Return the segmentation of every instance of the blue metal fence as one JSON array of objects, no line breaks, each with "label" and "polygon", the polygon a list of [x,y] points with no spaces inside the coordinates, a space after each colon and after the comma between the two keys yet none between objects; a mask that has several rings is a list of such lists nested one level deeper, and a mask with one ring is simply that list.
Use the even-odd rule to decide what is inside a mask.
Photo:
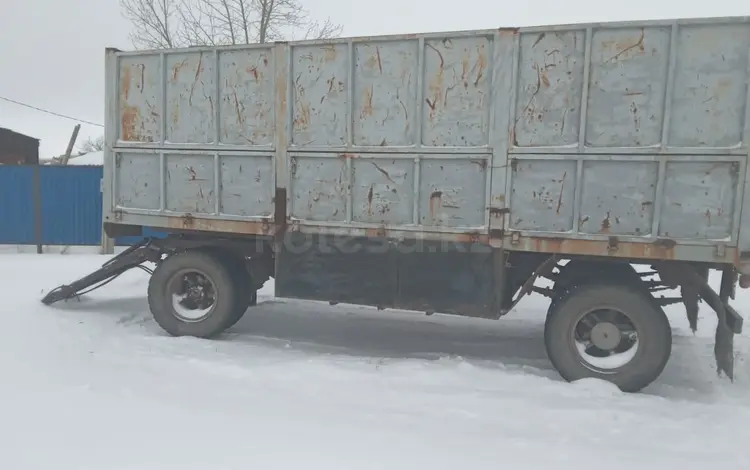
[{"label": "blue metal fence", "polygon": [[35,209],[33,184],[35,167],[29,166],[5,166],[0,166],[0,244],[33,244],[35,239]]},{"label": "blue metal fence", "polygon": [[39,171],[39,183],[41,207],[41,236],[43,245],[97,245],[101,243],[102,217],[102,201],[100,187],[102,175],[102,167],[94,166],[89,167],[85,166],[72,167],[62,166],[40,166]]},{"label": "blue metal fence", "polygon": [[[102,166],[0,166],[0,244],[35,245],[100,245],[102,232],[102,202],[100,184],[102,173]],[[116,240],[116,245],[130,245],[143,237],[124,237]],[[165,234],[146,228],[142,236],[163,236]]]}]

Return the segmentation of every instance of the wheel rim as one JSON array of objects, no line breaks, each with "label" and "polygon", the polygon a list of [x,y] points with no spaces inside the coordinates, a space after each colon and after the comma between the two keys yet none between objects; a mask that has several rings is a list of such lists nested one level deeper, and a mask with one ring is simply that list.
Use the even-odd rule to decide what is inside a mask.
[{"label": "wheel rim", "polygon": [[581,364],[593,371],[604,374],[611,374],[617,372],[631,363],[639,349],[639,340],[637,330],[633,321],[622,311],[610,308],[597,308],[583,314],[577,322],[571,336],[571,342],[580,359]]},{"label": "wheel rim", "polygon": [[216,288],[209,276],[197,269],[187,269],[177,272],[170,280],[167,291],[172,303],[172,314],[181,321],[192,323],[201,321],[211,315],[216,303]]}]

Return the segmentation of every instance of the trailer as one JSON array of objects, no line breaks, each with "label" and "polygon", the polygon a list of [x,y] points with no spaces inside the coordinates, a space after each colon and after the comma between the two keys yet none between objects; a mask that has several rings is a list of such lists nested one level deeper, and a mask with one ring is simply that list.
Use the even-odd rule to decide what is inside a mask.
[{"label": "trailer", "polygon": [[[743,318],[730,304],[736,284],[750,286],[750,196],[748,181],[750,17],[717,18],[565,25],[134,52],[106,50],[106,143],[103,186],[103,224],[108,237],[139,235],[144,226],[170,233],[165,239],[147,239],[108,261],[100,270],[47,294],[44,304],[71,298],[138,265],[151,273],[147,299],[156,322],[170,334],[212,338],[235,324],[256,300],[255,291],[273,276],[278,296],[499,319],[532,291],[550,297],[544,336],[549,359],[566,381],[595,376],[634,393],[658,378],[670,357],[672,334],[663,306],[681,302],[694,330],[700,300],[718,314],[715,354],[718,373],[733,378],[733,335],[741,333]],[[718,293],[707,282],[710,269],[723,273]],[[680,296],[666,299],[658,291],[679,288]],[[541,277],[553,281],[552,288],[536,285]],[[633,264],[652,266],[646,273],[635,270]]]}]

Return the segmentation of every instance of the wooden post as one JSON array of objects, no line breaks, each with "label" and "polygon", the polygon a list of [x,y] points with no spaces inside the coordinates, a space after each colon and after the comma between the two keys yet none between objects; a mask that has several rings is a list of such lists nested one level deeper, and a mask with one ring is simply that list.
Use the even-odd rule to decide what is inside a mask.
[{"label": "wooden post", "polygon": [[68,162],[73,150],[76,141],[81,127],[78,123],[74,128],[73,132],[69,141],[68,146],[64,155],[61,161],[61,165],[67,165]]},{"label": "wooden post", "polygon": [[34,238],[36,245],[37,254],[43,254],[42,225],[42,208],[41,195],[40,172],[40,167],[38,164],[33,167],[32,180],[32,192],[34,216]]}]

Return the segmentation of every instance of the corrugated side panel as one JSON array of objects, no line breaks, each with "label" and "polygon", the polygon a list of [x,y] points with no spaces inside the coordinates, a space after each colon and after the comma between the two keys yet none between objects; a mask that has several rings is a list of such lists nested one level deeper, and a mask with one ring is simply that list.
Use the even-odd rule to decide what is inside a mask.
[{"label": "corrugated side panel", "polygon": [[102,201],[100,189],[100,181],[102,177],[102,168],[97,166],[88,167],[82,166],[73,167],[59,166],[40,166],[39,171],[39,179],[41,199],[42,244],[53,245],[97,245],[101,243],[102,217]]},{"label": "corrugated side panel", "polygon": [[35,244],[34,227],[33,173],[34,168],[30,166],[12,166],[0,165],[0,244]]},{"label": "corrugated side panel", "polygon": [[[750,40],[750,27],[746,20],[717,22],[639,23],[576,28],[520,31],[514,98],[507,198],[511,210],[506,219],[506,230],[522,234],[515,247],[536,249],[532,236],[596,240],[667,241],[662,246],[686,245],[737,244],[747,159],[747,93]],[[658,256],[677,256],[666,250]]]}]

